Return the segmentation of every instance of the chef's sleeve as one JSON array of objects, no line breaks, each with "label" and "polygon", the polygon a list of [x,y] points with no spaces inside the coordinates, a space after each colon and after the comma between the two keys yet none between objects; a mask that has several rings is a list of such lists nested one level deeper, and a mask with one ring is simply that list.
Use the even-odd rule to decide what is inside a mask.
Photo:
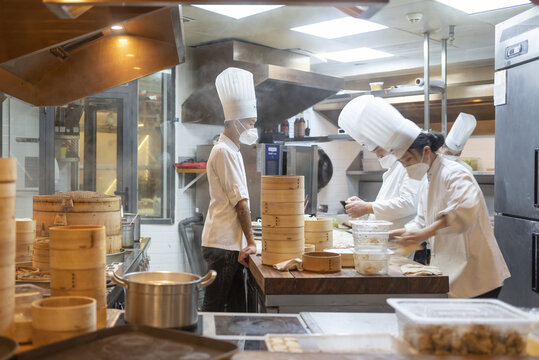
[{"label": "chef's sleeve", "polygon": [[378,200],[372,203],[373,212],[376,218],[376,219],[389,221],[415,215],[417,211],[418,193],[421,186],[421,181],[414,180],[405,175],[405,176],[399,190],[399,196],[385,200]]},{"label": "chef's sleeve", "polygon": [[238,158],[234,157],[231,153],[225,150],[221,150],[215,154],[214,168],[222,188],[232,206],[236,206],[239,201],[245,199],[249,198],[244,176],[243,177],[242,165],[244,164],[239,163]]},{"label": "chef's sleeve", "polygon": [[411,231],[418,230],[422,229],[426,227],[426,218],[425,220],[428,191],[428,182],[424,181],[422,184],[418,193],[419,200],[417,206],[417,213],[414,219],[404,225],[407,232]]},{"label": "chef's sleeve", "polygon": [[[439,231],[439,233],[448,234],[454,233],[459,234],[469,230],[477,219],[478,214],[481,208],[481,204],[484,200],[483,195],[479,187],[470,174],[464,170],[455,173],[446,180],[445,186],[448,197],[445,208],[435,215],[435,219],[439,219],[445,215],[448,227]],[[441,195],[438,201],[444,201]]]}]

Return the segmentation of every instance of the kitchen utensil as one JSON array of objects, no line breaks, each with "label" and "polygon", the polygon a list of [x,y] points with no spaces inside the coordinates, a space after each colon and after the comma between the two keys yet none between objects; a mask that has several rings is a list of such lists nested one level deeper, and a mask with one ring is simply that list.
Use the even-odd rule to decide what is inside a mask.
[{"label": "kitchen utensil", "polygon": [[134,233],[133,231],[134,237],[134,241],[140,241],[140,236],[141,218],[139,214],[137,213],[124,213],[125,222],[130,222],[134,224]]},{"label": "kitchen utensil", "polygon": [[304,270],[309,271],[325,273],[339,272],[341,269],[341,255],[336,253],[324,252],[312,252],[310,253],[305,253],[302,258],[303,262],[303,266]]},{"label": "kitchen utensil", "polygon": [[217,273],[211,269],[204,277],[189,273],[173,272],[138,272],[126,274],[122,277],[113,272],[109,272],[109,279],[125,288],[126,294],[126,300],[125,319],[129,324],[145,325],[164,328],[179,328],[192,326],[198,322],[198,290],[210,285],[215,280]]}]

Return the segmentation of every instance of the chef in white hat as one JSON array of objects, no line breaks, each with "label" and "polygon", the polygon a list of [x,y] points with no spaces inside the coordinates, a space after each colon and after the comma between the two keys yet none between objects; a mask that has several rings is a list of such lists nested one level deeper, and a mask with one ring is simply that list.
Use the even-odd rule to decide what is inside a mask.
[{"label": "chef in white hat", "polygon": [[466,143],[476,127],[476,118],[472,115],[464,113],[460,113],[452,127],[445,141],[445,143],[440,152],[447,159],[455,161],[464,166],[471,174],[473,170],[470,166],[459,158]]},{"label": "chef in white hat", "polygon": [[225,119],[224,130],[211,152],[207,165],[207,174],[209,186],[210,202],[202,236],[203,256],[209,267],[217,271],[217,279],[206,289],[202,310],[207,311],[215,311],[242,312],[246,311],[246,305],[243,268],[248,265],[246,261],[249,255],[257,253],[251,226],[251,217],[249,207],[249,197],[245,170],[239,143],[252,144],[256,142],[258,134],[254,126],[257,119],[257,110],[253,76],[250,72],[237,68],[230,67],[218,75],[215,83],[222,105]]},{"label": "chef in white hat", "polygon": [[497,297],[505,280],[510,274],[494,236],[490,223],[488,211],[481,189],[471,174],[459,164],[436,154],[444,143],[443,135],[431,132],[422,132],[414,139],[407,133],[401,132],[398,126],[386,133],[387,138],[397,139],[398,144],[412,143],[399,159],[412,179],[420,179],[427,175],[428,187],[426,209],[422,209],[423,203],[419,202],[416,218],[402,229],[393,230],[391,238],[396,238],[399,244],[405,246],[419,244],[428,240],[431,246],[431,256],[430,265],[436,266],[449,277],[450,287],[449,296],[461,298],[480,297]]},{"label": "chef in white hat", "polygon": [[[349,102],[342,111],[339,117],[339,126],[344,129],[359,143],[366,149],[376,154],[381,166],[386,170],[383,175],[383,182],[375,201],[367,202],[355,196],[349,198],[346,202],[346,211],[353,219],[369,214],[369,219],[385,220],[393,222],[393,228],[400,228],[415,217],[417,209],[418,193],[422,182],[409,178],[405,169],[399,161],[397,156],[383,147],[394,150],[399,144],[389,143],[385,137],[387,126],[402,126],[404,130],[410,132],[410,137],[415,137],[420,131],[419,127],[408,120],[396,123],[396,119],[405,120],[399,112],[382,99],[368,95],[359,97]],[[410,144],[407,143],[400,145],[400,149],[406,149]],[[380,142],[384,146],[379,146]],[[401,153],[397,151],[397,155]]]}]

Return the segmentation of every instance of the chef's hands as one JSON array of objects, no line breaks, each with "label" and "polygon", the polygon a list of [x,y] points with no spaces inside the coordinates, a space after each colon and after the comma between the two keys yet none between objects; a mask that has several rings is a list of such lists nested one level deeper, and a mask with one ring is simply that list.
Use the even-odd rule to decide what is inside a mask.
[{"label": "chef's hands", "polygon": [[252,254],[256,254],[256,245],[252,244],[254,245],[249,245],[244,248],[240,250],[238,257],[238,262],[244,266],[247,267],[249,267],[248,263],[244,260],[249,257],[248,256]]},{"label": "chef's hands", "polygon": [[364,215],[373,213],[372,203],[363,201],[359,198],[354,196],[354,197],[349,198],[346,202],[345,208],[348,215],[352,218],[358,218]]},{"label": "chef's hands", "polygon": [[424,229],[408,231],[399,236],[395,236],[396,241],[399,245],[403,246],[407,246],[421,243],[425,241],[432,236],[431,232],[429,228],[424,228]]}]

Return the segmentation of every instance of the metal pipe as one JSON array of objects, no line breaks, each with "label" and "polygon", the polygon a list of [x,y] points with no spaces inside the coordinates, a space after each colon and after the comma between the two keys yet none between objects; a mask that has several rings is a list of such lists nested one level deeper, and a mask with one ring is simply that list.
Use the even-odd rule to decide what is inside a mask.
[{"label": "metal pipe", "polygon": [[441,131],[445,138],[447,134],[447,43],[448,39],[442,39],[441,48],[441,74],[442,80],[444,84],[444,88],[442,92],[441,109]]},{"label": "metal pipe", "polygon": [[424,103],[424,130],[429,132],[430,124],[430,103],[429,105],[430,79],[429,44],[429,32],[425,32],[424,35],[424,98],[425,96]]}]

